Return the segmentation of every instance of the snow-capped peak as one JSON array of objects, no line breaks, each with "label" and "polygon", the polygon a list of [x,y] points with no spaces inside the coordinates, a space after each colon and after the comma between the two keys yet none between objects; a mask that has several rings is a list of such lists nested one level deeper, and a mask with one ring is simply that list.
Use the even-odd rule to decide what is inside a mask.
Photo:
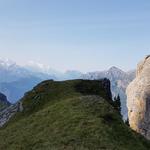
[{"label": "snow-capped peak", "polygon": [[34,70],[34,71],[47,72],[50,68],[50,66],[42,64],[37,62],[31,61],[29,61],[26,66],[28,68],[30,68]]},{"label": "snow-capped peak", "polygon": [[0,66],[3,67],[7,68],[11,66],[18,66],[15,64],[17,63],[7,58],[3,59],[4,58],[0,58]]},{"label": "snow-capped peak", "polygon": [[47,65],[40,63],[32,61],[30,61],[26,64],[28,65],[23,66],[28,70],[34,72],[38,72],[47,74],[51,75],[55,75],[62,74],[62,73],[58,71],[53,69],[48,65]]},{"label": "snow-capped peak", "polygon": [[123,73],[125,72],[120,69],[114,66],[113,66],[107,71],[112,72],[119,72]]}]

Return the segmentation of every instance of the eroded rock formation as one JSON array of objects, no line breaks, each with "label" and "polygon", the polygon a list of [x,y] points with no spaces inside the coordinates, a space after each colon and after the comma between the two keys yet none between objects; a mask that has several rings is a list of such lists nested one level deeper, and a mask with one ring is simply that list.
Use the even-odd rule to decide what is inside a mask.
[{"label": "eroded rock formation", "polygon": [[23,110],[22,103],[21,101],[17,103],[13,105],[12,105],[0,112],[0,127],[1,127],[8,122],[11,118],[12,117],[18,112],[24,111]]},{"label": "eroded rock formation", "polygon": [[136,77],[134,81],[130,83],[130,84],[127,89],[127,103],[129,119],[129,122],[132,129],[143,135],[148,139],[150,139],[150,55],[146,57],[138,64],[137,70]]}]

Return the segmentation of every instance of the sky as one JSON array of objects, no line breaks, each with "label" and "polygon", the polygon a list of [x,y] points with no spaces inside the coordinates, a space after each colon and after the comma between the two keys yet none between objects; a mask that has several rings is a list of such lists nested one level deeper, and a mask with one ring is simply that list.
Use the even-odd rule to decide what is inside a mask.
[{"label": "sky", "polygon": [[42,63],[46,65],[49,65],[54,69],[62,71],[67,70],[77,70],[85,72],[92,71],[105,70],[112,66],[115,66],[125,70],[135,69],[138,62],[146,55],[150,54],[150,0],[74,0],[0,0],[0,58],[8,58],[13,60],[20,64],[25,64],[29,61],[33,61]]}]

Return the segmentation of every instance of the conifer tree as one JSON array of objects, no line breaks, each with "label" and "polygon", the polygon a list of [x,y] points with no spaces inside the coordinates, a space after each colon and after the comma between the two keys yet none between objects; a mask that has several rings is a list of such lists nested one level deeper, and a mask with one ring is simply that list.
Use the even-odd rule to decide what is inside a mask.
[{"label": "conifer tree", "polygon": [[114,100],[114,106],[117,111],[118,109],[118,111],[121,115],[121,103],[119,93],[117,97],[115,95]]}]

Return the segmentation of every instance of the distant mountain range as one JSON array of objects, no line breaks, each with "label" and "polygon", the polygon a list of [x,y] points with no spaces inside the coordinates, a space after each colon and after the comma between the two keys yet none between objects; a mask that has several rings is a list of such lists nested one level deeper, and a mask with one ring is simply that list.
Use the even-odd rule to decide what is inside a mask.
[{"label": "distant mountain range", "polygon": [[58,81],[64,80],[79,79],[90,79],[92,80],[97,79],[108,78],[111,82],[111,88],[113,96],[113,97],[118,95],[119,94],[121,98],[122,108],[122,113],[125,118],[127,117],[126,96],[125,92],[126,88],[131,81],[135,78],[135,71],[133,70],[134,71],[125,72],[120,69],[116,67],[112,67],[108,70],[104,71],[89,72],[89,73],[84,74],[78,71],[72,70],[67,71],[64,73],[55,70],[50,68],[50,67],[39,63],[31,62],[24,66],[17,65],[15,62],[8,60],[9,59],[3,60],[1,58],[0,63],[0,92],[6,95],[8,99],[11,103],[14,103],[20,99],[25,93],[26,92],[30,90],[41,81],[51,79]]},{"label": "distant mountain range", "polygon": [[80,77],[82,73],[81,73],[78,71],[67,71],[64,73],[59,72],[52,69],[48,66],[43,65],[38,63],[30,63],[25,66],[21,66],[10,60],[6,59],[5,60],[1,59],[0,60],[0,92],[4,93],[7,97],[10,102],[13,103],[14,103],[20,99],[24,94],[26,92],[32,89],[35,85],[44,80],[52,79],[55,80],[59,80],[76,79]]},{"label": "distant mountain range", "polygon": [[112,67],[108,70],[104,71],[90,72],[86,74],[85,74],[81,77],[84,79],[98,80],[96,79],[108,78],[111,82],[111,89],[113,97],[117,96],[119,94],[121,99],[122,109],[122,114],[125,119],[127,118],[127,114],[128,110],[127,112],[126,100],[127,98],[126,93],[126,89],[129,84],[135,77],[135,70],[127,72],[125,72],[120,69],[116,67]]}]

